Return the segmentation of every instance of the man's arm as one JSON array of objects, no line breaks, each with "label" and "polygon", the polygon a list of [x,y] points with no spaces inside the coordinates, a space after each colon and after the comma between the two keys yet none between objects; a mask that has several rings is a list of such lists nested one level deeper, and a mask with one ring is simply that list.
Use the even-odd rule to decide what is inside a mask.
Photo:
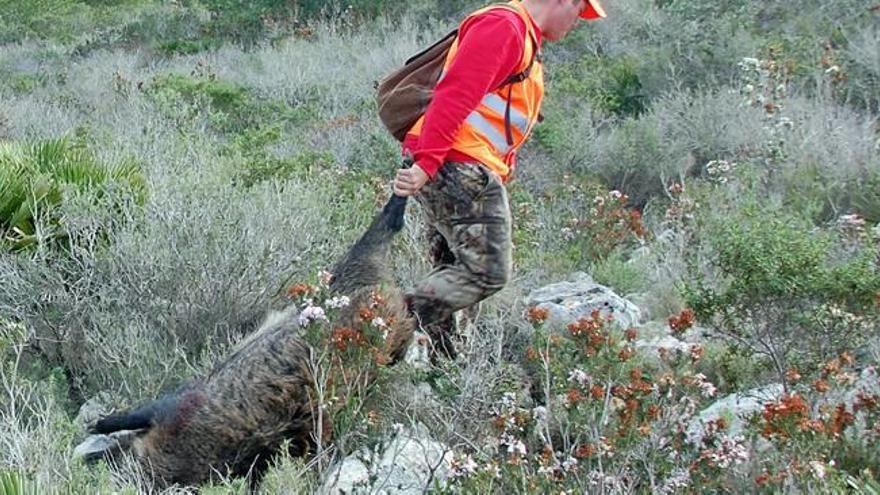
[{"label": "man's arm", "polygon": [[405,196],[415,194],[429,178],[433,178],[443,164],[452,146],[455,136],[462,124],[489,91],[494,90],[516,71],[521,61],[526,35],[526,27],[517,13],[498,9],[477,17],[466,23],[460,31],[459,51],[443,78],[438,84],[431,102],[428,106],[417,146],[412,151],[417,166],[400,170],[394,184],[395,193]]}]

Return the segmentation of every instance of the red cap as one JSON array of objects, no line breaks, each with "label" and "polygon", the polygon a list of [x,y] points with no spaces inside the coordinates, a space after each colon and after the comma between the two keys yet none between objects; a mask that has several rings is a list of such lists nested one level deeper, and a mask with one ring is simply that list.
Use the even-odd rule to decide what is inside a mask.
[{"label": "red cap", "polygon": [[581,12],[580,17],[585,19],[592,20],[598,19],[606,17],[606,13],[597,0],[587,0],[587,7]]}]

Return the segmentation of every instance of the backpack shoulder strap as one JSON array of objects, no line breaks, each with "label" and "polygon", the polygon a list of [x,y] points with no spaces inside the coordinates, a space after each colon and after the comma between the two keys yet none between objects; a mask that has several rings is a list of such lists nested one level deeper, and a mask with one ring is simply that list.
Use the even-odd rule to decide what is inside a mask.
[{"label": "backpack shoulder strap", "polygon": [[427,47],[421,51],[407,59],[404,65],[408,65],[425,54],[429,52],[439,46],[445,43],[458,35],[458,29],[456,28],[448,33],[443,37],[431,45]]},{"label": "backpack shoulder strap", "polygon": [[[496,90],[507,86],[508,89],[506,101],[504,118],[505,130],[505,137],[508,145],[512,146],[514,142],[511,126],[511,115],[512,85],[524,81],[530,77],[535,61],[541,62],[542,59],[537,39],[532,28],[528,23],[532,22],[527,19],[522,19],[526,24],[527,42],[531,41],[534,47],[532,53],[529,63],[523,71],[513,74],[507,78],[500,84]],[[498,4],[494,7],[503,8],[515,12],[522,18],[522,13],[517,9],[509,4]]]}]

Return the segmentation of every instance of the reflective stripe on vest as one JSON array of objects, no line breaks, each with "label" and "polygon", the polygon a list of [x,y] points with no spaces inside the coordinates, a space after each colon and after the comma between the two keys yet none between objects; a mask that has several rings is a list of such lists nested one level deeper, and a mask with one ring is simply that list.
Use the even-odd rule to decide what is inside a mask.
[{"label": "reflective stripe on vest", "polygon": [[[494,93],[489,93],[482,99],[482,104],[493,110],[502,118],[504,117],[506,110],[508,104],[506,100]],[[522,135],[525,135],[528,130],[529,124],[529,118],[511,106],[510,111],[511,126],[519,130]]]},{"label": "reflective stripe on vest", "polygon": [[[500,118],[503,118],[507,110],[507,101],[494,93],[489,93],[482,99],[481,104],[489,108],[498,114]],[[527,116],[511,106],[510,111],[510,120],[512,127],[518,130],[521,135],[525,135],[529,129],[529,120]],[[446,74],[445,70],[441,72],[438,82],[443,80]],[[479,115],[476,109],[471,115]],[[495,146],[500,152],[503,147]],[[505,139],[506,149],[510,148]],[[481,115],[481,119],[485,122]],[[503,151],[505,154],[507,151]]]},{"label": "reflective stripe on vest", "polygon": [[474,111],[467,117],[466,122],[472,126],[487,138],[493,147],[503,156],[510,151],[510,146],[507,144],[506,137],[500,132],[487,120],[479,112]]}]

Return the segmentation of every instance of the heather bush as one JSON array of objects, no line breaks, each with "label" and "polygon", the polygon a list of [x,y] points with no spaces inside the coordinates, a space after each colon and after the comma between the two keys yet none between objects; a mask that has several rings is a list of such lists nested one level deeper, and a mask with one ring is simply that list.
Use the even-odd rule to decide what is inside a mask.
[{"label": "heather bush", "polygon": [[[635,329],[620,330],[598,313],[571,324],[561,333],[556,329],[542,327],[546,312],[533,307],[527,313],[535,328],[525,355],[526,366],[530,371],[533,402],[515,392],[504,393],[491,413],[491,429],[478,450],[471,444],[457,450],[453,467],[453,482],[446,492],[463,493],[557,491],[591,491],[615,493],[652,490],[670,492],[692,485],[696,489],[724,488],[736,475],[726,476],[711,466],[698,466],[699,460],[688,470],[675,467],[689,464],[701,454],[680,437],[690,416],[698,405],[715,394],[714,386],[692,370],[692,365],[699,361],[701,351],[696,346],[689,356],[665,355],[660,367],[640,361],[632,346],[638,334]],[[747,454],[741,440],[729,440],[718,434],[717,455],[729,466],[741,463]],[[712,438],[705,441],[704,452],[715,452]],[[726,452],[724,442],[729,442],[736,451]]]}]

